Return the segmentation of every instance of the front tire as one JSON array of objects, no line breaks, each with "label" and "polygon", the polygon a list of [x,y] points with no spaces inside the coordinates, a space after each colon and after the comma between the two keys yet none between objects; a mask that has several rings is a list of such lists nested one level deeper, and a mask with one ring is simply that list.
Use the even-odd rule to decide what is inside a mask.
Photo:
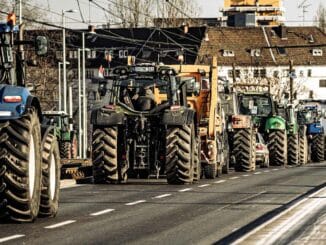
[{"label": "front tire", "polygon": [[171,127],[167,129],[166,136],[166,170],[167,180],[169,184],[185,184],[193,182],[193,169],[192,152],[191,154],[192,146],[192,135],[191,137],[192,129],[192,125],[185,125],[178,127]]},{"label": "front tire", "polygon": [[53,217],[57,215],[58,209],[59,196],[60,184],[60,156],[59,152],[58,143],[54,135],[48,134],[45,139],[43,146],[42,153],[43,166],[42,173],[42,188],[40,210],[39,215],[43,217]]},{"label": "front tire", "polygon": [[36,110],[32,108],[21,118],[0,123],[0,161],[2,165],[0,168],[0,211],[4,211],[5,215],[9,216],[10,219],[19,222],[31,222],[35,220],[38,214],[40,205],[41,179],[42,172],[41,163],[41,138],[39,118]]},{"label": "front tire", "polygon": [[270,165],[279,166],[286,166],[287,164],[287,135],[285,130],[274,130],[276,131],[272,131],[269,135],[269,143],[270,161]]}]

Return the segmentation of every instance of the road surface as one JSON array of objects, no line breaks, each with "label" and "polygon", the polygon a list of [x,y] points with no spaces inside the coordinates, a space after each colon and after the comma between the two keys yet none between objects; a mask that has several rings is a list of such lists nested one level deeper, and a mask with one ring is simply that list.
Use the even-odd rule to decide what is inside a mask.
[{"label": "road surface", "polygon": [[39,219],[33,224],[0,223],[0,242],[11,244],[151,244],[228,244],[235,241],[292,205],[325,186],[326,176],[326,163],[308,165],[303,167],[258,169],[253,173],[233,173],[214,180],[202,180],[198,183],[192,185],[174,186],[166,184],[165,180],[133,180],[123,185],[85,185],[62,189],[61,194],[59,214],[53,219]]}]

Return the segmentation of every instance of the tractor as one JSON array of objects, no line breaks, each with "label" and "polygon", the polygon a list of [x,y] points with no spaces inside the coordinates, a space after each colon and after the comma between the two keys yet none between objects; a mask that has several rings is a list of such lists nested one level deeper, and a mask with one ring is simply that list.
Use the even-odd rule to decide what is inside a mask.
[{"label": "tractor", "polygon": [[199,138],[197,139],[198,143],[198,150],[196,148],[195,152],[199,150],[201,162],[200,166],[202,175],[209,180],[219,176],[223,173],[229,173],[229,151],[228,138],[226,130],[226,124],[220,96],[218,92],[218,86],[217,59],[215,56],[211,65],[176,65],[170,66],[178,71],[178,77],[183,80],[194,79],[195,82],[193,84],[200,88],[199,93],[188,93],[187,99],[188,105],[191,108],[196,112],[196,120]]},{"label": "tractor", "polygon": [[[225,113],[227,124],[228,140],[231,154],[230,155],[230,164],[234,167],[236,171],[254,171],[256,167],[256,133],[255,129],[252,124],[251,117],[250,115],[244,115],[240,114],[239,102],[238,99],[237,92],[231,90],[231,89],[228,85],[224,83],[223,86],[223,91],[219,92],[222,99],[222,103]],[[266,167],[263,162],[260,167]]]},{"label": "tractor", "polygon": [[248,115],[252,116],[253,123],[258,132],[262,134],[266,142],[267,142],[270,154],[270,164],[279,166],[283,165],[286,166],[288,161],[287,154],[287,143],[288,145],[287,137],[287,133],[286,120],[280,116],[277,115],[277,103],[269,92],[260,92],[247,92],[239,93],[238,96],[240,107],[240,113],[244,115]]},{"label": "tractor", "polygon": [[76,132],[75,131],[70,129],[70,125],[72,124],[72,120],[67,113],[66,113],[62,111],[45,111],[41,114],[43,114],[43,121],[42,123],[46,125],[50,125],[55,127],[55,132],[59,145],[60,155],[61,159],[76,159],[77,157],[77,147],[78,149]]},{"label": "tractor", "polygon": [[111,71],[110,78],[111,82],[107,85],[107,92],[103,92],[107,97],[105,106],[92,110],[91,121],[93,128],[92,158],[94,183],[122,183],[133,177],[137,178],[166,177],[168,184],[181,184],[192,183],[200,175],[198,164],[199,153],[196,149],[198,135],[196,125],[195,111],[187,106],[187,96],[198,89],[193,79],[179,79],[175,70],[169,67],[146,64],[132,66],[116,67]]},{"label": "tractor", "polygon": [[35,47],[36,55],[45,55],[47,51],[47,37],[37,36],[34,40],[22,40],[23,34],[22,29],[16,25],[16,18],[14,14],[9,14],[7,23],[0,23],[0,219],[8,219],[18,222],[32,222],[39,216],[55,216],[58,210],[58,206],[60,173],[60,159],[57,141],[54,132],[54,128],[50,126],[41,126],[42,114],[40,103],[38,98],[32,95],[26,87],[25,74],[24,45],[30,45]]},{"label": "tractor", "polygon": [[302,100],[300,102],[298,114],[298,121],[300,126],[306,128],[306,135],[308,139],[308,147],[302,149],[308,157],[306,157],[307,161],[311,160],[315,162],[319,162],[324,161],[325,157],[325,130],[322,124],[322,119],[325,118],[325,111],[321,109],[321,104],[319,101],[309,100]]}]

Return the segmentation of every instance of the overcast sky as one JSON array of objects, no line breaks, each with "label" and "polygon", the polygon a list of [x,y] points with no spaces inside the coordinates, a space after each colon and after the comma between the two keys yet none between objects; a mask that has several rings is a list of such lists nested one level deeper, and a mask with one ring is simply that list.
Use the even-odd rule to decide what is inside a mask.
[{"label": "overcast sky", "polygon": [[[286,9],[286,17],[288,25],[302,25],[301,21],[302,19],[302,8],[300,11],[298,8],[298,4],[304,0],[284,0],[284,6]],[[74,9],[78,10],[77,0],[34,0],[34,2],[40,4],[45,8],[49,8],[56,12],[60,12],[64,9]],[[195,0],[201,8],[200,16],[205,17],[215,17],[219,14],[219,10],[223,5],[224,0]],[[97,23],[105,21],[104,11],[100,10],[93,5],[91,5],[91,12],[89,15],[89,0],[79,0],[80,2],[84,18],[88,20],[90,15],[92,21]],[[313,21],[317,11],[319,4],[323,2],[326,8],[326,0],[307,0],[306,3],[311,4],[307,9],[306,18],[305,16],[306,21]],[[61,21],[60,16],[53,15],[52,20],[59,23]],[[72,17],[80,20],[81,18],[78,12],[73,14],[68,14]],[[95,1],[104,6],[109,1],[103,0],[97,0]],[[74,27],[74,25],[68,20],[70,27]],[[308,22],[307,22],[306,25],[313,24]]]}]

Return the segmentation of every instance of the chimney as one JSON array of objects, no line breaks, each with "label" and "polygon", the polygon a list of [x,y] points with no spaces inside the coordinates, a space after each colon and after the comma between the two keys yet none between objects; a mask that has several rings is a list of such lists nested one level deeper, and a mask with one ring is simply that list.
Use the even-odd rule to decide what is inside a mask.
[{"label": "chimney", "polygon": [[281,39],[287,39],[287,29],[285,25],[281,24],[278,28],[277,32],[278,34]]}]

